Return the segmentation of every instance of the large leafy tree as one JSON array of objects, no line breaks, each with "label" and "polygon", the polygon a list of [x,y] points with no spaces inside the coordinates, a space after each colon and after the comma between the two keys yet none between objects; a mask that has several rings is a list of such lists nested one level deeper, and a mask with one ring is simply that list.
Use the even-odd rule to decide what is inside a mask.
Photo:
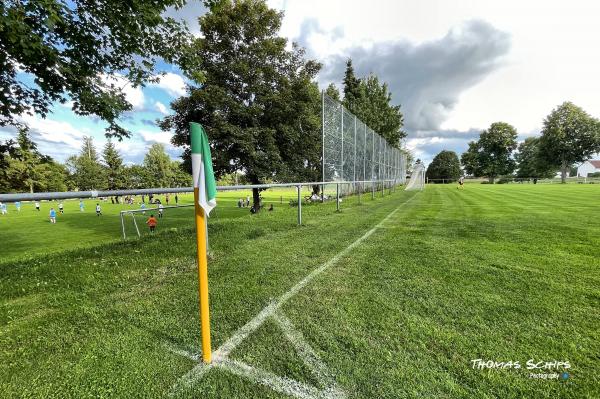
[{"label": "large leafy tree", "polygon": [[562,183],[566,181],[567,172],[572,164],[582,162],[588,159],[595,153],[600,151],[600,123],[597,119],[592,117],[581,108],[570,102],[564,102],[550,113],[545,119],[539,146],[539,153],[542,160],[561,169]]},{"label": "large leafy tree", "polygon": [[109,190],[113,190],[123,188],[124,183],[123,178],[123,160],[114,143],[109,139],[105,145],[102,152],[102,157],[106,171],[105,175],[107,179],[107,186]]},{"label": "large leafy tree", "polygon": [[444,150],[437,154],[429,165],[427,169],[426,175],[429,180],[434,180],[443,179],[449,182],[458,179],[461,174],[460,163],[457,154],[452,151]]},{"label": "large leafy tree", "polygon": [[518,165],[517,177],[526,178],[548,178],[553,177],[557,169],[557,167],[546,162],[540,154],[540,137],[531,137],[524,140],[518,147],[518,151],[515,155],[515,159]]},{"label": "large leafy tree", "polygon": [[[184,160],[189,162],[189,122],[194,121],[203,124],[211,143],[214,168],[217,177],[241,170],[251,183],[259,183],[274,179],[303,178],[306,173],[318,172],[321,150],[321,141],[318,90],[312,81],[321,67],[317,62],[305,60],[303,51],[295,45],[288,51],[286,39],[278,36],[283,14],[267,7],[264,0],[211,1],[209,12],[200,18],[201,37],[196,41],[194,51],[203,60],[202,67],[205,74],[205,81],[201,88],[190,88],[190,94],[171,103],[175,113],[162,121],[161,128],[175,131],[172,144],[185,147]],[[259,191],[254,189],[254,204],[259,203]]]},{"label": "large leafy tree", "polygon": [[[191,76],[200,77],[196,55],[188,51],[192,38],[184,24],[163,16],[168,7],[181,7],[185,0],[156,0],[152,1],[130,0],[67,1],[63,0],[6,0],[0,3],[0,126],[20,124],[18,116],[24,113],[36,113],[45,117],[54,101],[66,102],[70,98],[73,102],[73,110],[80,115],[95,115],[108,122],[107,134],[121,138],[130,134],[118,124],[119,115],[133,107],[127,101],[123,92],[124,81],[134,86],[141,85],[155,77],[159,58],[179,65]],[[105,77],[119,75],[117,82]]]},{"label": "large leafy tree", "polygon": [[164,144],[154,143],[150,148],[144,158],[143,165],[146,171],[145,175],[146,179],[146,184],[150,187],[171,187],[173,182],[174,172],[173,165],[170,156],[166,153]]},{"label": "large leafy tree", "polygon": [[360,80],[359,87],[359,95],[352,99],[352,112],[362,121],[373,130],[386,139],[389,144],[396,148],[400,148],[401,140],[407,135],[402,129],[404,121],[400,106],[391,104],[392,99],[386,83],[380,84],[376,75],[370,75]]},{"label": "large leafy tree", "polygon": [[131,165],[123,168],[122,172],[122,176],[124,183],[125,188],[130,189],[146,188],[150,187],[146,184],[148,180],[148,171],[141,165]]},{"label": "large leafy tree", "polygon": [[68,158],[67,162],[67,166],[70,171],[74,184],[81,190],[95,190],[108,188],[105,176],[105,170],[99,161],[99,157],[95,146],[93,142],[93,138],[89,136],[84,136],[82,146],[79,155],[74,155]]},{"label": "large leafy tree", "polygon": [[503,122],[495,122],[486,130],[481,133],[478,141],[469,143],[468,151],[462,154],[461,161],[467,173],[476,176],[487,176],[492,184],[497,176],[513,173],[516,164],[512,156],[512,152],[517,148],[517,133],[514,127],[507,123]]}]

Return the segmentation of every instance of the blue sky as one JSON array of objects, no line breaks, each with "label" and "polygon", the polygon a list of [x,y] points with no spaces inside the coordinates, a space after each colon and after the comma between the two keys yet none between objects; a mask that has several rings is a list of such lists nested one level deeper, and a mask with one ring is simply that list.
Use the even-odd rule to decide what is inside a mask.
[{"label": "blue sky", "polygon": [[[285,12],[280,34],[306,48],[308,56],[322,62],[323,69],[318,78],[321,88],[332,82],[340,86],[346,59],[352,57],[358,76],[374,73],[389,84],[394,103],[401,104],[408,136],[406,146],[427,163],[440,150],[465,151],[469,141],[477,138],[480,131],[496,121],[505,121],[516,127],[520,140],[540,133],[544,117],[562,101],[572,101],[596,117],[600,117],[600,52],[600,25],[596,22],[600,11],[600,3],[582,0],[533,0],[526,2],[519,0],[464,0],[458,1],[436,0],[373,0],[369,3],[341,0],[268,0],[269,6]],[[148,147],[155,142],[164,143],[175,160],[181,151],[169,145],[170,132],[160,132],[154,121],[170,112],[169,103],[184,92],[184,79],[174,66],[165,65],[168,74],[159,84],[137,89],[127,88],[127,95],[135,109],[124,117],[122,124],[133,132],[133,138],[117,144],[127,162],[140,162]],[[66,106],[57,105],[47,119],[25,117],[41,150],[61,161],[77,151],[82,135],[93,135],[99,148],[104,144],[104,123],[93,118],[75,116]],[[199,34],[197,19],[205,10],[199,1],[189,1],[183,9],[167,11],[168,15],[186,21],[194,34]],[[0,139],[15,137],[14,129],[0,127]]]}]

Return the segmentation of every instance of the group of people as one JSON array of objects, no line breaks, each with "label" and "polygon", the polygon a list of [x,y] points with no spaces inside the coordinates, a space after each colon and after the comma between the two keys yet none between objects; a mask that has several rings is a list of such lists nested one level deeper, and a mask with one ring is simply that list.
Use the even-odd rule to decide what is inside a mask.
[{"label": "group of people", "polygon": [[[151,194],[149,198],[150,203],[158,205],[158,218],[162,218],[163,216],[164,207],[160,199],[155,197]],[[54,207],[51,207],[49,213],[50,224],[56,224],[57,211]],[[0,202],[0,215],[4,215],[8,214],[8,207],[6,203]],[[95,208],[96,214],[98,217],[102,216],[102,207],[98,201]],[[124,202],[128,204],[134,204],[134,196],[124,196]],[[85,212],[85,203],[81,198],[79,201],[79,208],[80,212]],[[64,214],[64,205],[62,201],[57,205],[58,213]],[[111,203],[116,204],[121,203],[121,197],[116,196],[111,198]],[[40,201],[34,201],[34,207],[37,212],[41,212],[41,206]],[[143,194],[140,208],[145,211],[141,212],[145,214],[146,205],[145,202],[145,196]],[[19,201],[14,202],[17,212],[21,212],[21,202]],[[168,205],[170,198],[170,194],[165,194],[165,201]],[[177,194],[175,194],[174,199],[177,205],[179,199]],[[156,223],[150,221],[149,226],[153,225],[156,226]],[[107,198],[100,198],[107,202]],[[151,220],[155,216],[151,215]]]},{"label": "group of people", "polygon": [[247,196],[245,200],[243,199],[245,198],[240,198],[237,203],[238,208],[250,207],[250,196]]},{"label": "group of people", "polygon": [[[1,215],[5,215],[8,214],[8,207],[6,203],[4,203],[0,202],[0,213]],[[14,203],[14,204],[18,213],[21,209],[21,202],[18,201]]]},{"label": "group of people", "polygon": [[[238,208],[243,208],[250,207],[250,212],[253,214],[257,212],[260,208],[261,210],[263,206],[262,196],[259,196],[259,202],[258,204],[251,207],[250,206],[250,196],[247,196],[246,199],[242,198],[238,198],[237,204]],[[273,203],[269,205],[268,211],[273,211],[274,209]]]}]

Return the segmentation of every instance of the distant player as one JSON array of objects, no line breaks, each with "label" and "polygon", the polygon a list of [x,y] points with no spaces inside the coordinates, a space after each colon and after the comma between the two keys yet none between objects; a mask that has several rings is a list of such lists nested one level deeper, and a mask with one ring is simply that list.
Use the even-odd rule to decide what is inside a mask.
[{"label": "distant player", "polygon": [[79,202],[79,206],[80,212],[84,212],[84,203],[81,199]]},{"label": "distant player", "polygon": [[18,213],[19,212],[20,212],[21,207],[21,203],[22,202],[18,201],[16,203],[15,201],[15,205]]},{"label": "distant player", "polygon": [[140,206],[140,207],[142,210],[142,214],[146,214],[145,213],[146,206],[144,202],[142,202]]},{"label": "distant player", "polygon": [[35,207],[37,211],[40,211],[40,204],[37,200],[35,203]]},{"label": "distant player", "polygon": [[154,233],[157,223],[157,219],[155,218],[153,214],[152,213],[146,222],[146,223],[149,227],[151,233]]},{"label": "distant player", "polygon": [[464,189],[464,176],[461,176],[458,181],[459,186],[456,188],[463,189]]},{"label": "distant player", "polygon": [[62,202],[60,202],[58,206],[60,214],[64,214],[64,207]]},{"label": "distant player", "polygon": [[56,222],[56,212],[53,207],[52,209],[51,207],[49,214],[50,222],[53,224],[57,223]]},{"label": "distant player", "polygon": [[161,218],[163,217],[163,211],[164,207],[161,202],[160,204],[159,202],[158,209],[159,207],[158,212],[158,217]]},{"label": "distant player", "polygon": [[3,203],[0,202],[0,211],[2,215],[8,214],[7,213],[7,205]]},{"label": "distant player", "polygon": [[176,206],[178,206],[178,196],[176,193],[174,198],[175,200]]},{"label": "distant player", "polygon": [[96,213],[98,217],[102,215],[101,208],[99,204],[100,203],[97,203],[96,208]]}]

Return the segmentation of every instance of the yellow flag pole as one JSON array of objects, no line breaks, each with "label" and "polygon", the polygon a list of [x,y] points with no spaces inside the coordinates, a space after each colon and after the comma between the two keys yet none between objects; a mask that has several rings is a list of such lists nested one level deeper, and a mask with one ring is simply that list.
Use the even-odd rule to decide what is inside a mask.
[{"label": "yellow flag pole", "polygon": [[210,363],[212,355],[211,350],[209,307],[208,278],[207,255],[207,234],[205,221],[206,217],[204,211],[199,204],[199,190],[197,186],[194,189],[195,215],[197,253],[199,288],[200,316],[201,326],[202,356],[204,363]]}]

